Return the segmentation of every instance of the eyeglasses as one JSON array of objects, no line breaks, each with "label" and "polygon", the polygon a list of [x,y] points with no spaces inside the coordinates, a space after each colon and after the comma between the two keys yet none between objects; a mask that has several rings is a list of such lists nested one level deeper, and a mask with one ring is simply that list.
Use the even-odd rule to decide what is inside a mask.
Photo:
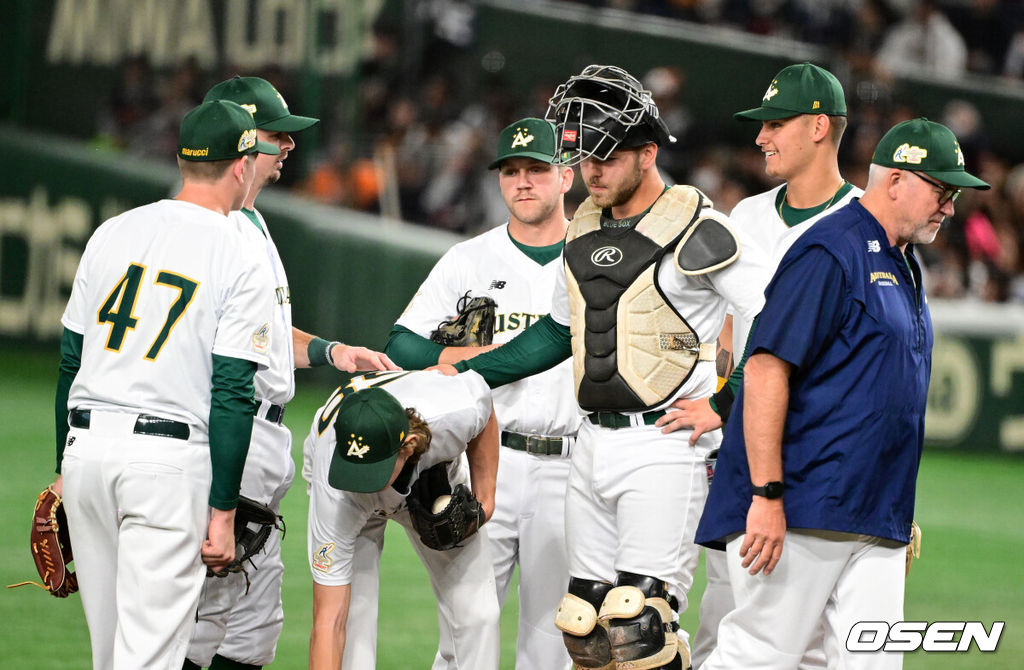
[{"label": "eyeglasses", "polygon": [[917,172],[912,170],[907,171],[941,191],[938,201],[939,208],[943,206],[950,201],[955,202],[962,192],[960,188],[949,186],[935,180],[928,178]]}]

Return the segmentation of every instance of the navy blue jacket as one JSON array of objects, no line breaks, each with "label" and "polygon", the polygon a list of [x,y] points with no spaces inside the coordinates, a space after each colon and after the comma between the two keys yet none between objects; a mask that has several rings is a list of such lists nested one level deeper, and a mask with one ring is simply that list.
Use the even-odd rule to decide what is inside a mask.
[{"label": "navy blue jacket", "polygon": [[[908,542],[914,507],[916,480],[923,442],[925,412],[933,339],[930,315],[921,286],[921,270],[910,246],[905,257],[898,247],[890,247],[883,227],[856,200],[815,224],[790,247],[766,291],[766,303],[751,335],[748,351],[770,353],[794,365],[782,444],[785,492],[783,498],[787,527],[849,532]],[[743,388],[738,395],[719,454],[714,481],[697,531],[696,542],[720,549],[727,535],[744,532],[752,494],[743,433]]]}]

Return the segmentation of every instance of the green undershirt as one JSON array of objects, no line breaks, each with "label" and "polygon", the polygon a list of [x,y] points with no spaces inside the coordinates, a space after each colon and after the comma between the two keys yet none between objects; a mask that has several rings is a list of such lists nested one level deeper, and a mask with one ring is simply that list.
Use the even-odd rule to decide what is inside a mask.
[{"label": "green undershirt", "polygon": [[456,363],[455,368],[461,372],[471,369],[482,375],[491,388],[501,386],[549,369],[569,357],[572,353],[570,329],[554,321],[550,315],[545,315],[513,339],[502,346],[469,359]]},{"label": "green undershirt", "polygon": [[835,202],[841,200],[854,186],[850,183],[845,181],[831,198],[821,204],[808,208],[795,208],[786,203],[787,187],[783,186],[778,193],[775,200],[775,206],[785,224],[790,228],[806,221],[824,211]]},{"label": "green undershirt", "polygon": [[243,208],[240,211],[259,229],[262,234],[264,231],[263,227],[260,222],[259,219],[254,210]]}]

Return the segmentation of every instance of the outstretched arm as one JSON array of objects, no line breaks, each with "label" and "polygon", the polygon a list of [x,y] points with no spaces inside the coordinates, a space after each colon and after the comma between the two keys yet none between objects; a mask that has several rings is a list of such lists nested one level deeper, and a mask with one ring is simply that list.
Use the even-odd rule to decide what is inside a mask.
[{"label": "outstretched arm", "polygon": [[462,372],[471,369],[482,375],[492,389],[547,370],[572,355],[570,328],[559,324],[548,314],[537,321],[512,340],[493,350],[459,362],[454,367],[457,371]]},{"label": "outstretched arm", "polygon": [[386,354],[361,347],[344,344],[340,342],[329,342],[293,327],[292,329],[294,364],[296,368],[317,367],[328,364],[343,372],[396,370],[400,368],[394,364]]}]

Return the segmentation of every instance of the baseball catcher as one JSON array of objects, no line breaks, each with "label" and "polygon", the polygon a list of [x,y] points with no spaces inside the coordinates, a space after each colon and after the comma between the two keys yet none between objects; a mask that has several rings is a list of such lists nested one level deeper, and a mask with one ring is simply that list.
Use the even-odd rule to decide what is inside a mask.
[{"label": "baseball catcher", "polygon": [[74,572],[69,571],[69,565],[73,559],[72,551],[62,499],[51,487],[47,487],[38,495],[33,515],[33,521],[30,536],[30,545],[38,573],[43,583],[28,581],[8,586],[10,588],[31,584],[48,590],[53,596],[63,598],[78,591],[78,582]]},{"label": "baseball catcher", "polygon": [[430,335],[430,341],[446,346],[486,346],[492,343],[495,321],[496,302],[488,296],[479,296],[472,299],[468,291],[458,302],[456,316],[449,320],[441,322]]},{"label": "baseball catcher", "polygon": [[453,490],[449,482],[447,471],[448,462],[441,462],[424,471],[413,485],[407,501],[412,522],[424,545],[435,550],[443,551],[457,547],[465,540],[475,534],[485,520],[483,508],[466,484],[457,484]]},{"label": "baseball catcher", "polygon": [[282,516],[278,515],[268,506],[244,496],[239,496],[234,523],[234,531],[236,542],[235,559],[222,570],[215,572],[208,568],[207,576],[225,577],[232,573],[246,573],[248,591],[248,577],[245,566],[247,562],[252,564],[251,558],[262,551],[273,530],[280,530],[284,535],[286,528]]}]

